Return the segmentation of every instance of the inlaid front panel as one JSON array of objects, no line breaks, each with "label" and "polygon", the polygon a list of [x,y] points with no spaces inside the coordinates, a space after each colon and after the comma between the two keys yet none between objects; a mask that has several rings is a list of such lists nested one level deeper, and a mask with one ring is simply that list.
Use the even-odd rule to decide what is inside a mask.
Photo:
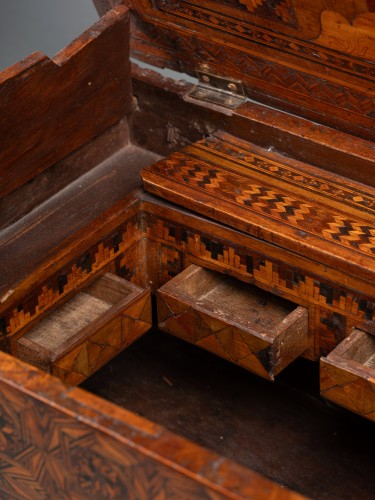
[{"label": "inlaid front panel", "polygon": [[143,214],[145,229],[153,253],[164,262],[164,278],[158,282],[157,274],[153,274],[152,284],[155,290],[192,263],[227,273],[309,308],[310,347],[308,352],[309,358],[327,354],[349,334],[353,326],[360,326],[366,330],[375,332],[375,301],[373,296],[354,290],[360,283],[355,280],[350,280],[343,274],[323,266],[319,266],[306,259],[299,259],[286,251],[241,235],[232,230],[220,228],[216,224],[206,221],[202,223],[200,219],[193,216],[186,216],[181,220],[181,215],[169,209],[167,214],[155,205],[155,212],[150,206]]}]

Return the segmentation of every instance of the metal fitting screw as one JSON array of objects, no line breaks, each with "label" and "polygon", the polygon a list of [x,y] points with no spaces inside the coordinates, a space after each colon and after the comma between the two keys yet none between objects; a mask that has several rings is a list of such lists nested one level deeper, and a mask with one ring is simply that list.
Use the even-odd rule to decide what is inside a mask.
[{"label": "metal fitting screw", "polygon": [[238,88],[237,90],[237,85],[234,83],[229,83],[228,85],[228,89],[233,92],[237,92]]}]

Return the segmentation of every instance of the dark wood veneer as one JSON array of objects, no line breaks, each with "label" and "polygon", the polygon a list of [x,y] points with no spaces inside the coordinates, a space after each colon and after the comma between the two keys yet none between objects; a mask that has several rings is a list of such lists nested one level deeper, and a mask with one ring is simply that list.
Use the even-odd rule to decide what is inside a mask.
[{"label": "dark wood veneer", "polygon": [[[1,106],[0,129],[0,174],[2,178],[0,197],[10,193],[118,121],[134,107],[131,89],[130,64],[128,59],[129,35],[128,29],[129,15],[125,6],[118,6],[100,20],[89,30],[51,60],[40,53],[36,53],[2,72],[0,76],[0,98]],[[119,44],[122,48],[121,52],[110,48]],[[102,64],[99,72],[97,67],[98,59]]]}]

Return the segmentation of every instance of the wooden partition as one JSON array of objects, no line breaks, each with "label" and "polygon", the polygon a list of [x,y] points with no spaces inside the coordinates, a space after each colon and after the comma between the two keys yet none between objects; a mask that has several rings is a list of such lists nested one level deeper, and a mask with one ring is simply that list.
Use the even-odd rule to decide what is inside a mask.
[{"label": "wooden partition", "polygon": [[[129,54],[129,14],[126,6],[119,6],[110,12],[62,51],[52,60],[38,52],[0,73],[0,174],[1,178],[0,197],[10,193],[118,121],[132,109],[133,103],[131,88]],[[120,45],[122,50],[112,50]]]}]

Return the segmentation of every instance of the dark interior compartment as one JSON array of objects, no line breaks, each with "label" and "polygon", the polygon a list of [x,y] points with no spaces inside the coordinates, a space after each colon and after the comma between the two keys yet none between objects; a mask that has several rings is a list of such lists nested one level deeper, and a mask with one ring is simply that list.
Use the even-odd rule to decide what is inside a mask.
[{"label": "dark interior compartment", "polygon": [[373,452],[375,444],[375,429],[371,423],[325,402],[318,395],[318,365],[301,358],[288,368],[271,384],[209,353],[173,337],[155,331],[146,335],[84,383],[82,387],[140,415],[144,416],[196,442],[249,467],[290,488],[316,499],[372,499],[375,485],[373,470]]}]

